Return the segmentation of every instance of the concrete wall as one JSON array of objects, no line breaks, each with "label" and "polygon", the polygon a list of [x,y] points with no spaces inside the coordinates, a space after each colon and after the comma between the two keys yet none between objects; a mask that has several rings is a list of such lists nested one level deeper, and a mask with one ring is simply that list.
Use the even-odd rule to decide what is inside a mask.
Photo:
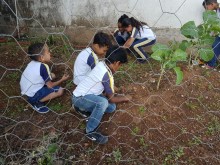
[{"label": "concrete wall", "polygon": [[[1,6],[9,6],[8,9],[8,13],[1,14],[2,12],[2,7],[0,9],[0,33],[14,34],[17,23],[16,18],[18,19],[19,27],[21,32],[23,26],[35,28],[62,27],[70,26],[75,27],[82,26],[94,29],[115,27],[120,16],[125,13],[130,16],[132,16],[141,21],[147,22],[149,26],[153,27],[155,29],[157,36],[165,38],[181,40],[181,36],[178,29],[187,21],[194,20],[198,26],[202,21],[202,13],[204,9],[202,5],[203,0],[1,0],[0,2]],[[15,16],[16,11],[14,7],[15,2],[17,7],[17,17]],[[10,18],[10,23],[5,20],[6,16]],[[50,30],[46,32],[54,32]]]},{"label": "concrete wall", "polygon": [[44,18],[50,18],[50,21],[56,23],[56,22],[63,23],[67,25],[70,25],[80,20],[83,20],[92,26],[97,26],[96,22],[97,20],[103,25],[114,25],[118,18],[124,13],[126,13],[131,16],[135,17],[140,20],[147,22],[150,26],[164,28],[180,28],[182,24],[190,20],[194,20],[197,24],[201,23],[202,19],[201,14],[204,10],[202,6],[203,0],[43,0],[45,1],[38,0],[34,0],[30,6],[31,10],[35,12],[36,16],[39,15]]}]

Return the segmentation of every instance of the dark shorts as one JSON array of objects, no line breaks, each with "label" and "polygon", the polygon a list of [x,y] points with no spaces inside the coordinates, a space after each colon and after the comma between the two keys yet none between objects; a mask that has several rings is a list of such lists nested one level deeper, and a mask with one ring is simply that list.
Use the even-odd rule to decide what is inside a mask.
[{"label": "dark shorts", "polygon": [[28,97],[28,102],[32,104],[39,102],[40,100],[47,96],[51,93],[56,92],[58,91],[60,87],[58,86],[52,87],[54,88],[49,88],[46,86],[43,87],[38,91],[36,93],[33,97]]}]

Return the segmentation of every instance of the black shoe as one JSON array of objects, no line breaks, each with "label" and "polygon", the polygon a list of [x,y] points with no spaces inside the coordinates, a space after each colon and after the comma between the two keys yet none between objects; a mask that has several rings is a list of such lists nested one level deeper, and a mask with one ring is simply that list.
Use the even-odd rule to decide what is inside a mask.
[{"label": "black shoe", "polygon": [[101,134],[102,133],[94,132],[90,132],[92,133],[88,133],[87,132],[86,137],[95,142],[99,144],[104,144],[108,142],[108,137]]},{"label": "black shoe", "polygon": [[78,107],[74,106],[74,108],[78,114],[80,114],[82,117],[87,118],[91,115],[91,113],[80,110]]}]

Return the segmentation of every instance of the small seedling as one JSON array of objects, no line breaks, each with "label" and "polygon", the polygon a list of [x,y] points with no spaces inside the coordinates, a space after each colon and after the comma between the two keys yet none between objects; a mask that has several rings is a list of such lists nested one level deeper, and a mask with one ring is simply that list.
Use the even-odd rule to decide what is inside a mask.
[{"label": "small seedling", "polygon": [[146,110],[147,109],[143,106],[142,106],[140,107],[139,108],[139,112],[143,114]]},{"label": "small seedling", "polygon": [[194,136],[193,138],[189,143],[190,146],[197,145],[201,144],[202,142],[200,137]]},{"label": "small seedling", "polygon": [[164,161],[163,164],[163,165],[167,165],[174,164],[178,159],[184,155],[184,152],[183,147],[180,147],[176,149],[172,149],[172,150],[171,154],[167,155],[167,156]]},{"label": "small seedling", "polygon": [[148,146],[146,143],[144,138],[142,136],[140,139],[139,137],[139,142],[143,148],[147,148]]},{"label": "small seedling", "polygon": [[119,163],[122,157],[122,155],[119,149],[115,150],[117,151],[113,151],[113,156],[116,163]]},{"label": "small seedling", "polygon": [[130,134],[134,135],[137,135],[140,131],[140,130],[137,126],[132,129],[132,133]]},{"label": "small seedling", "polygon": [[213,117],[211,121],[208,125],[207,132],[208,134],[213,135],[216,133],[220,132],[220,122],[218,118],[217,117]]}]

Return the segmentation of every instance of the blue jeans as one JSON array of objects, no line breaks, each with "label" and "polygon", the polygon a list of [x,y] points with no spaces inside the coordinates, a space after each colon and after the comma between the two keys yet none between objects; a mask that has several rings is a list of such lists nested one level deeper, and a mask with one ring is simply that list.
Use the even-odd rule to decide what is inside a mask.
[{"label": "blue jeans", "polygon": [[220,37],[218,36],[217,36],[212,46],[214,53],[214,57],[209,61],[207,63],[209,66],[214,67],[216,66],[216,63],[220,54]]},{"label": "blue jeans", "polygon": [[116,109],[116,104],[112,103],[109,103],[108,99],[102,95],[97,95],[90,94],[84,96],[76,97],[73,95],[72,99],[72,103],[82,111],[91,112],[91,114],[88,120],[86,127],[86,133],[88,133],[94,131],[98,126],[105,112],[106,113],[111,113],[115,111]]}]

